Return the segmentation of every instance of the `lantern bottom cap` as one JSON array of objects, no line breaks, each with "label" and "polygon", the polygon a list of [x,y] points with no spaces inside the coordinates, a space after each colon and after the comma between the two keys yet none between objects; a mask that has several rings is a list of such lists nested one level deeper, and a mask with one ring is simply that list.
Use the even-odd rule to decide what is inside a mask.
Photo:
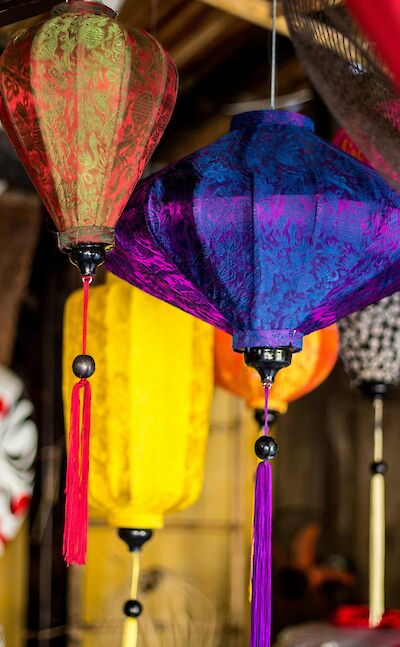
[{"label": "lantern bottom cap", "polygon": [[105,262],[106,250],[106,245],[101,243],[79,243],[73,247],[69,251],[70,262],[79,269],[82,277],[94,277],[98,267]]},{"label": "lantern bottom cap", "polygon": [[289,347],[253,347],[251,348],[246,348],[244,352],[244,360],[246,365],[256,369],[260,376],[261,381],[264,386],[269,386],[273,384],[276,375],[279,370],[290,365],[292,357],[292,349]]},{"label": "lantern bottom cap", "polygon": [[365,396],[372,401],[376,399],[382,399],[386,396],[392,385],[388,383],[381,381],[362,381],[358,385]]}]

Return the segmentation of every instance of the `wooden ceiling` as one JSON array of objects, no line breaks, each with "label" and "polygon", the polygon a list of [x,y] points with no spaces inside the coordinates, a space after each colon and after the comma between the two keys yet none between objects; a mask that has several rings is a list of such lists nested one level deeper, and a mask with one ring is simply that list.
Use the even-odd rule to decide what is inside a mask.
[{"label": "wooden ceiling", "polygon": [[[180,78],[179,98],[173,119],[153,159],[152,167],[159,167],[207,144],[228,131],[233,104],[244,101],[264,101],[264,108],[269,106],[269,77],[272,16],[272,5],[270,0],[157,0],[125,0],[120,12],[120,20],[130,26],[140,26],[154,33],[163,46],[170,52],[178,67]],[[279,55],[278,92],[285,95],[309,86],[305,74],[295,55],[287,34],[287,29],[279,1],[278,9]]]}]

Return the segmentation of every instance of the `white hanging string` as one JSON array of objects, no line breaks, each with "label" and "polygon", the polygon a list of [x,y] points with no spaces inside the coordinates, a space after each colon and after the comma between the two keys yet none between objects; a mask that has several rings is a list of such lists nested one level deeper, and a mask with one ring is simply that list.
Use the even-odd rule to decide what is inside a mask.
[{"label": "white hanging string", "polygon": [[277,33],[277,0],[272,0],[273,15],[272,18],[272,45],[271,68],[271,80],[270,101],[270,105],[272,110],[276,110],[276,65],[277,63],[276,58],[276,53],[277,45],[276,47]]}]

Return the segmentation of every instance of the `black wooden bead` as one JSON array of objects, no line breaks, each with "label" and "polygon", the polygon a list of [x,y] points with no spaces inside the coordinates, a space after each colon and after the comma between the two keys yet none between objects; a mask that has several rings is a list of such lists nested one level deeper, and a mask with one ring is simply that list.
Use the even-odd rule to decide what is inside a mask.
[{"label": "black wooden bead", "polygon": [[275,440],[270,436],[261,435],[257,440],[255,444],[255,452],[258,457],[262,460],[268,460],[273,459],[276,455],[278,450],[278,446]]},{"label": "black wooden bead", "polygon": [[372,462],[370,466],[371,473],[374,474],[378,474],[385,475],[387,471],[388,467],[386,462],[384,461],[379,461],[377,462]]},{"label": "black wooden bead", "polygon": [[141,603],[137,600],[134,600],[130,599],[125,603],[124,608],[124,613],[127,617],[136,618],[140,616],[142,611],[142,607]]},{"label": "black wooden bead", "polygon": [[76,356],[73,362],[72,367],[74,374],[79,378],[88,378],[92,376],[95,370],[95,362],[92,356],[87,354],[83,354]]}]

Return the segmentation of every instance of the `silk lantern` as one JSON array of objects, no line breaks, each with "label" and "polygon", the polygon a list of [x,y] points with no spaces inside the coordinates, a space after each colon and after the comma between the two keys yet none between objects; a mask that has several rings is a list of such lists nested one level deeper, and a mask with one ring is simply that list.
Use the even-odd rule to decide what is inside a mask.
[{"label": "silk lantern", "polygon": [[389,67],[398,89],[400,86],[400,66],[398,56],[398,43],[400,36],[400,7],[397,0],[382,0],[378,3],[374,2],[365,2],[362,0],[348,0],[348,5],[349,9],[354,15],[361,27],[365,30],[378,52]]},{"label": "silk lantern", "polygon": [[[292,362],[286,370],[277,374],[269,394],[269,424],[272,425],[278,415],[286,413],[289,403],[307,394],[319,386],[328,376],[336,363],[339,347],[339,339],[337,325],[333,325],[304,337],[302,351],[294,355]],[[215,381],[216,385],[244,399],[249,407],[254,410],[256,420],[264,427],[264,392],[258,376],[254,370],[243,363],[241,356],[232,350],[232,339],[226,332],[215,329]]]},{"label": "silk lantern", "polygon": [[272,381],[277,369],[289,363],[292,352],[300,349],[304,335],[324,327],[400,288],[400,249],[396,236],[400,221],[400,198],[377,173],[315,136],[311,120],[301,115],[284,112],[259,111],[234,117],[230,134],[141,182],[128,204],[116,229],[116,246],[107,259],[107,266],[120,277],[232,334],[234,348],[245,351],[247,362],[257,365],[264,381]]},{"label": "silk lantern", "polygon": [[64,554],[67,562],[83,563],[85,558],[87,518],[87,448],[90,424],[90,378],[95,369],[94,359],[86,351],[88,292],[90,282],[114,241],[114,227],[128,198],[160,138],[172,112],[176,96],[176,71],[173,62],[153,37],[142,30],[127,29],[116,20],[117,14],[101,3],[74,0],[54,7],[50,19],[14,35],[2,54],[0,66],[1,122],[57,228],[59,245],[80,271],[84,285],[82,348],[73,363],[73,372],[79,380],[72,390],[70,444],[67,472]]},{"label": "silk lantern", "polygon": [[[346,607],[338,610],[335,621],[345,626],[395,626],[400,623],[400,612],[393,610],[385,613],[385,476],[387,466],[383,459],[383,400],[389,388],[400,381],[400,328],[397,323],[400,312],[400,295],[396,293],[344,319],[339,323],[340,337],[340,352],[345,368],[351,379],[353,386],[358,386],[371,401],[374,409],[373,460],[371,464],[369,560],[369,606]],[[344,130],[340,129],[333,140],[336,145],[366,164],[370,163]]]},{"label": "silk lantern", "polygon": [[[245,362],[259,370],[266,395],[277,371],[290,363],[292,353],[301,349],[302,337],[400,289],[400,198],[377,173],[314,135],[312,121],[302,115],[287,112],[259,111],[235,116],[229,134],[143,181],[128,203],[116,229],[116,246],[108,258],[108,267],[120,277],[232,334],[234,349],[244,352]],[[253,553],[251,647],[270,645],[270,557],[271,515],[271,471],[267,459],[276,454],[276,442],[269,438],[259,438],[255,449],[262,460],[257,470],[255,504]]]},{"label": "silk lantern", "polygon": [[[357,606],[352,613],[343,615],[350,625],[355,620],[359,623],[363,615],[365,626],[375,627],[387,622],[385,614],[385,477],[387,466],[383,457],[383,404],[385,396],[390,388],[400,382],[400,294],[396,293],[365,309],[352,315],[340,322],[341,355],[345,368],[351,379],[353,386],[359,386],[372,402],[374,411],[373,448],[373,459],[371,463],[369,562],[369,608],[365,606],[362,614]],[[391,611],[390,617],[400,624],[400,612]]]},{"label": "silk lantern", "polygon": [[[136,600],[139,548],[150,537],[153,529],[161,528],[167,513],[186,508],[198,498],[202,485],[212,389],[213,353],[213,331],[211,327],[114,277],[110,277],[105,285],[93,289],[93,307],[89,316],[88,346],[102,359],[93,378],[93,392],[99,405],[93,412],[90,453],[89,502],[97,512],[101,512],[112,526],[119,528],[120,536],[127,542],[134,557],[131,600],[125,607],[125,612],[134,616],[141,609]],[[63,381],[64,397],[67,404],[72,378],[68,367],[79,343],[76,324],[82,307],[82,291],[72,293],[66,304],[64,324],[64,364]],[[135,616],[127,620],[127,635],[137,632]],[[149,359],[149,349],[157,347],[157,367]]]}]

